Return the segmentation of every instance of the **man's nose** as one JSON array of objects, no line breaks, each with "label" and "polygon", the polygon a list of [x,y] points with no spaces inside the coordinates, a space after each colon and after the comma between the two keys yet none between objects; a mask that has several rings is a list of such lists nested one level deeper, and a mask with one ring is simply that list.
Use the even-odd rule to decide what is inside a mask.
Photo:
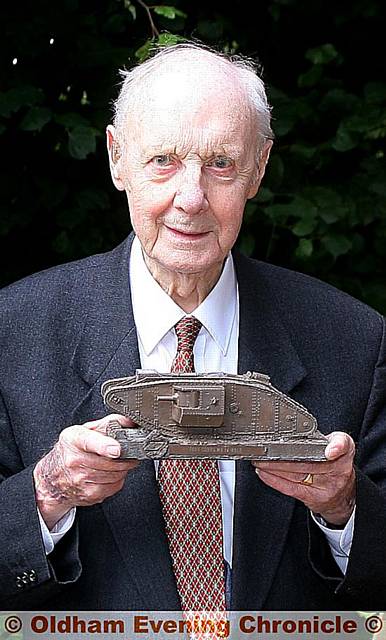
[{"label": "man's nose", "polygon": [[194,167],[185,168],[181,175],[180,180],[174,199],[174,206],[185,213],[194,214],[207,210],[209,204],[207,198],[205,187],[203,183],[204,181],[201,170],[201,167],[196,166]]}]

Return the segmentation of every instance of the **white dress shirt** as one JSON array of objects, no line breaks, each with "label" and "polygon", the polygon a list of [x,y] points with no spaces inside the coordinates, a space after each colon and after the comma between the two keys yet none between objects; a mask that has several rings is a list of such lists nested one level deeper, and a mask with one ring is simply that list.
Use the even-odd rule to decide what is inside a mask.
[{"label": "white dress shirt", "polygon": [[[144,261],[139,241],[137,236],[133,242],[130,260],[130,284],[134,319],[136,324],[141,366],[145,369],[154,369],[162,373],[169,372],[177,349],[177,339],[174,329],[175,324],[187,314],[164,291],[151,275]],[[201,322],[202,326],[194,346],[195,370],[200,373],[220,371],[228,373],[237,373],[238,350],[239,314],[238,289],[232,256],[228,255],[221,275],[216,285],[200,305],[191,314]],[[219,465],[220,483],[222,503],[224,558],[232,568],[233,521],[235,478],[235,461],[220,461]],[[355,514],[353,513],[349,521],[343,530],[329,529],[311,513],[313,519],[326,536],[334,558],[342,572],[346,571],[352,540]],[[40,517],[44,542],[47,554],[51,552],[55,544],[73,524],[75,508],[49,532],[42,518]]]}]

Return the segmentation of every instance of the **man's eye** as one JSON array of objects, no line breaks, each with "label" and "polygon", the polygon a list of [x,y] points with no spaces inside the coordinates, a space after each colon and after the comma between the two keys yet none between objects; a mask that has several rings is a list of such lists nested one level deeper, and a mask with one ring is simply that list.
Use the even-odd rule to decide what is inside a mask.
[{"label": "man's eye", "polygon": [[219,169],[225,169],[229,168],[233,166],[233,161],[229,158],[225,156],[217,156],[211,160],[207,163],[207,166],[212,167]]},{"label": "man's eye", "polygon": [[155,166],[160,167],[166,167],[170,166],[173,162],[173,157],[169,154],[164,154],[162,155],[158,155],[154,157],[151,161]]}]

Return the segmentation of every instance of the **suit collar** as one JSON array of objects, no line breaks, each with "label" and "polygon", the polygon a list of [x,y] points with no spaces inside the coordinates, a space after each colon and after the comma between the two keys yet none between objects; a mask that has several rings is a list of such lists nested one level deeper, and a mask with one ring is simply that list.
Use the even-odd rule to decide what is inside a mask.
[{"label": "suit collar", "polygon": [[96,267],[92,273],[92,280],[83,285],[89,287],[87,312],[81,332],[71,360],[71,365],[85,382],[92,386],[101,377],[114,372],[121,377],[138,365],[139,359],[135,335],[135,328],[132,310],[129,282],[129,273],[128,269],[131,246],[134,237],[132,233],[128,239],[113,251],[100,257]]}]

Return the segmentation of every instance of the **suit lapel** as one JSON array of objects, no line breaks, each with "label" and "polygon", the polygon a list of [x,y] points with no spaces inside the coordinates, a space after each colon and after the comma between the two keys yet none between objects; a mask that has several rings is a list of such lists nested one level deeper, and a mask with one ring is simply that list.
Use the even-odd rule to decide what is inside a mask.
[{"label": "suit lapel", "polygon": [[[258,479],[249,462],[238,462],[236,468],[236,482],[233,549],[232,596],[232,608],[236,610],[262,609],[281,558],[292,515],[295,501],[268,487]],[[264,278],[264,271],[260,264],[235,254],[235,264],[239,286],[240,314],[239,337],[239,374],[249,370],[269,374],[273,385],[288,394],[304,378],[306,372],[285,328],[279,318],[279,307],[275,303],[275,293],[270,282]]]},{"label": "suit lapel", "polygon": [[280,319],[280,309],[276,301],[275,290],[271,280],[264,275],[265,271],[261,263],[249,260],[239,254],[235,254],[235,265],[239,288],[240,317],[239,332],[239,359],[238,370],[240,374],[248,370],[252,370],[267,374],[271,377],[272,384],[285,393],[289,393],[306,376],[306,371],[293,345],[288,331]]},{"label": "suit lapel", "polygon": [[[87,389],[73,412],[73,424],[80,424],[105,415],[109,412],[103,404],[100,391],[102,383],[109,379],[133,375],[140,364],[136,330],[134,323],[129,285],[128,269],[130,252],[133,235],[117,250],[113,260],[98,275],[90,301],[90,309],[72,359],[72,366],[86,384]],[[152,602],[152,609],[171,610],[180,608],[166,540],[153,463],[149,461],[141,463],[137,469],[128,474],[124,487],[120,492],[102,504],[102,508],[120,552],[128,580],[135,583],[145,608],[147,602]],[[121,586],[124,590],[124,579]]]},{"label": "suit lapel", "polygon": [[130,580],[135,582],[142,602],[142,609],[165,610],[179,610],[180,606],[165,532],[153,461],[142,461],[136,470],[129,473],[124,488],[111,499],[104,502],[101,506],[108,521],[128,574]]}]

